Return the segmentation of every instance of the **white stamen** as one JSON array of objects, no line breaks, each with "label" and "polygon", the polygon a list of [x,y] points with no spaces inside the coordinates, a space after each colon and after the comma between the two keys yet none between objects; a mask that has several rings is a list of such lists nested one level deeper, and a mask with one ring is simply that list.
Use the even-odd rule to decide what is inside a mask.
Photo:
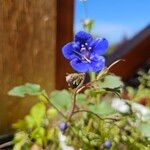
[{"label": "white stamen", "polygon": [[91,61],[87,58],[85,56],[83,57],[87,62],[91,63]]},{"label": "white stamen", "polygon": [[88,50],[91,50],[92,48],[93,47],[89,47]]},{"label": "white stamen", "polygon": [[87,48],[83,47],[82,46],[81,51],[86,50],[86,49]]},{"label": "white stamen", "polygon": [[83,43],[81,46],[82,47],[84,47]]},{"label": "white stamen", "polygon": [[88,44],[89,43],[85,43],[86,47]]},{"label": "white stamen", "polygon": [[82,60],[85,60],[90,63],[92,62],[85,56],[76,51],[73,51],[80,56],[81,56]]}]

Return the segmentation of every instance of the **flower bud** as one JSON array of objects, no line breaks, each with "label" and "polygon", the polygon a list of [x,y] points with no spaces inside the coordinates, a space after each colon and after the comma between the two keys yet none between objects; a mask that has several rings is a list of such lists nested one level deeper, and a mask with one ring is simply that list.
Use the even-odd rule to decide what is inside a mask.
[{"label": "flower bud", "polygon": [[59,124],[59,128],[63,133],[68,127],[67,123],[63,122]]},{"label": "flower bud", "polygon": [[106,140],[104,143],[104,147],[108,149],[110,149],[112,145],[112,142],[110,140]]},{"label": "flower bud", "polygon": [[74,74],[70,74],[66,76],[66,82],[69,84],[67,85],[73,88],[75,88],[81,83],[82,79],[82,75],[81,74],[73,73]]}]

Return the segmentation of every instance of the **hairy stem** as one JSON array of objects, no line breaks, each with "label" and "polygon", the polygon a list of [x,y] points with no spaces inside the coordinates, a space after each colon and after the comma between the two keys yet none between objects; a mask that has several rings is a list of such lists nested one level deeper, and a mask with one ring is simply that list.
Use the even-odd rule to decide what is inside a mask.
[{"label": "hairy stem", "polygon": [[90,75],[91,81],[94,81],[96,78],[96,73],[95,72],[91,72]]},{"label": "hairy stem", "polygon": [[94,115],[98,118],[102,120],[103,120],[105,119],[101,117],[97,114],[89,110],[85,110],[84,109],[75,111],[74,112],[72,116],[78,113],[82,112],[86,112]]},{"label": "hairy stem", "polygon": [[81,74],[83,75],[82,79],[83,78],[81,82],[75,90],[74,94],[73,95],[73,106],[70,114],[68,118],[68,121],[70,121],[73,114],[75,110],[76,106],[76,99],[77,93],[81,92],[80,91],[80,88],[82,88],[83,84],[84,83],[86,74],[85,73]]}]

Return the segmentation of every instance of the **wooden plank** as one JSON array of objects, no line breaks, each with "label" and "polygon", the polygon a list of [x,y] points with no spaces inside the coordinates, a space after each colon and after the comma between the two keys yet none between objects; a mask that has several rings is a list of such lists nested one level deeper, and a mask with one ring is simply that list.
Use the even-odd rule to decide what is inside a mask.
[{"label": "wooden plank", "polygon": [[68,73],[72,72],[71,68],[68,61],[64,58],[62,54],[61,49],[63,45],[70,41],[72,41],[73,33],[73,24],[74,0],[57,0],[57,30],[56,47],[56,67],[57,65],[56,72],[56,89],[62,89],[65,87],[66,87],[65,79],[66,73]]},{"label": "wooden plank", "polygon": [[22,84],[26,82],[34,82],[39,84],[48,91],[54,89],[55,83],[55,52],[54,54],[56,35],[56,1],[54,0],[0,0],[0,88],[0,126],[0,133],[8,133],[11,128],[11,124],[17,120],[18,118],[22,118],[28,111],[31,106],[35,101],[28,99],[24,100],[7,96],[7,91],[14,86]]}]

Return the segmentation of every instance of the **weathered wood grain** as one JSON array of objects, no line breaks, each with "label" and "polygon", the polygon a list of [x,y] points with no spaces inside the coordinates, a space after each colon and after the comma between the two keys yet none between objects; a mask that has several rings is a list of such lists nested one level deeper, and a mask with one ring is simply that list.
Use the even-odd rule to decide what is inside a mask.
[{"label": "weathered wood grain", "polygon": [[27,98],[26,100],[22,100],[17,98],[13,98],[6,95],[8,90],[14,86],[22,84],[26,82],[34,82],[40,84],[44,88],[49,91],[53,89],[55,85],[55,55],[56,29],[56,0],[0,0],[0,133],[6,133],[10,131],[11,125],[14,122],[19,118],[22,118],[23,115],[28,112],[29,108],[35,102]]}]

